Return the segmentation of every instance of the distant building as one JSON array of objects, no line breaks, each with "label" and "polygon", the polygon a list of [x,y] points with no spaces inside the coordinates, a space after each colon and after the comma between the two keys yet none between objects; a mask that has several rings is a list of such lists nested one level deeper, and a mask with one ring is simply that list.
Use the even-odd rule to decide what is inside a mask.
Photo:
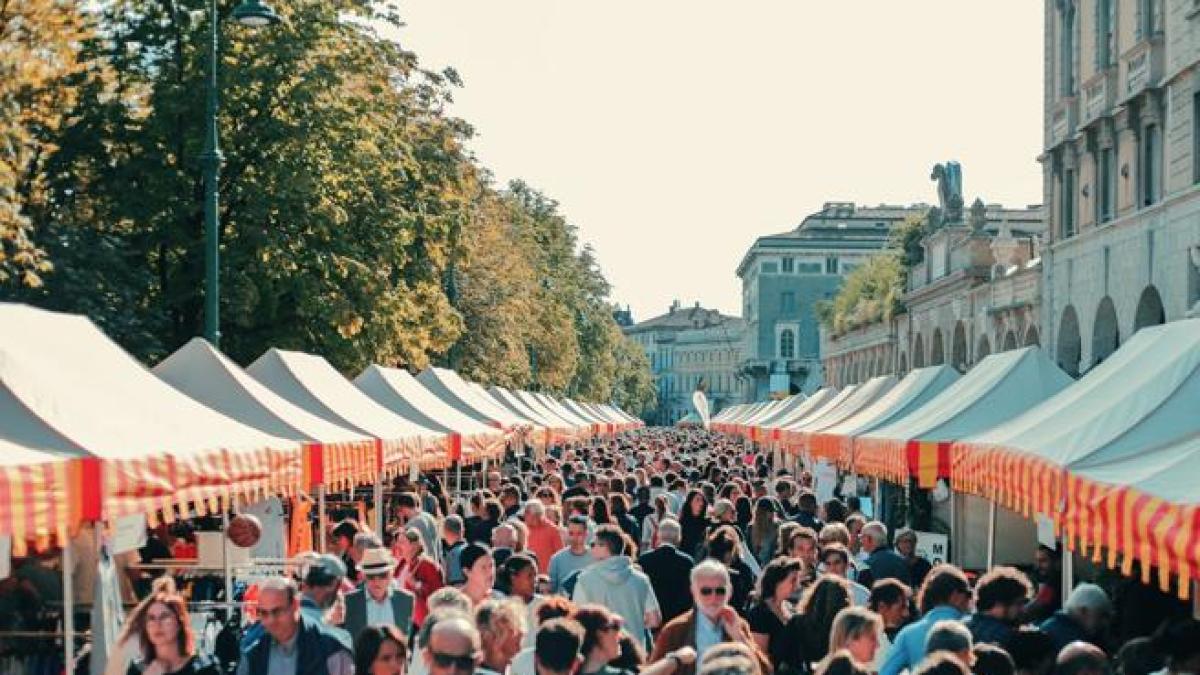
[{"label": "distant building", "polygon": [[1044,339],[1062,369],[1080,375],[1104,359],[1138,329],[1200,312],[1200,5],[1194,0],[1045,0],[1043,191],[1049,226],[1049,241],[1044,252]]},{"label": "distant building", "polygon": [[964,372],[991,353],[1040,344],[1042,272],[1039,241],[1044,232],[1043,210],[1037,205],[1021,209],[1009,209],[977,202],[965,222],[941,223],[920,242],[924,259],[909,270],[903,302],[906,311],[890,319],[837,334],[821,329],[821,356],[826,383],[840,387],[863,382],[878,375],[903,375],[911,369],[946,363]]},{"label": "distant building", "polygon": [[612,316],[616,324],[623,329],[634,325],[632,313],[629,307],[627,305],[623,310],[619,305],[613,308]]},{"label": "distant building", "polygon": [[676,300],[666,314],[624,328],[624,333],[640,344],[647,354],[658,394],[658,408],[648,416],[647,422],[663,425],[673,424],[693,410],[692,393],[703,384],[713,414],[733,404],[746,401],[747,385],[738,373],[745,333],[745,323],[741,318],[724,315],[716,310],[706,309],[697,304],[685,309]]},{"label": "distant building", "polygon": [[805,218],[795,230],[759,237],[743,257],[736,272],[743,284],[743,317],[746,322],[746,343],[742,369],[751,382],[750,398],[761,401],[769,396],[815,390],[821,384],[819,331],[814,306],[816,302],[829,299],[837,292],[845,275],[887,245],[892,229],[902,224],[908,216],[925,213],[926,205],[863,207],[844,202],[828,202],[820,211]]}]

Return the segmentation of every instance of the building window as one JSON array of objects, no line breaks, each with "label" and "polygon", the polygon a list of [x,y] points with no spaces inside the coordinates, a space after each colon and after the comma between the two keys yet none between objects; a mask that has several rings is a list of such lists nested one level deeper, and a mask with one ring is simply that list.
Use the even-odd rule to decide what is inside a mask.
[{"label": "building window", "polygon": [[1075,180],[1075,170],[1070,169],[1063,171],[1061,202],[1061,231],[1063,239],[1067,239],[1075,235],[1075,203],[1076,199]]},{"label": "building window", "polygon": [[1162,152],[1160,132],[1157,124],[1149,124],[1144,127],[1141,157],[1142,169],[1141,173],[1142,181],[1142,206],[1149,206],[1159,201],[1161,186],[1161,172]]},{"label": "building window", "polygon": [[780,313],[792,313],[796,311],[795,292],[782,292],[780,298]]},{"label": "building window", "polygon": [[822,274],[822,264],[819,262],[800,262],[797,268],[799,274]]},{"label": "building window", "polygon": [[830,275],[835,275],[839,273],[838,258],[836,257],[827,257],[825,260],[825,274]]},{"label": "building window", "polygon": [[1116,176],[1114,152],[1114,148],[1103,148],[1099,151],[1097,168],[1098,192],[1096,204],[1097,210],[1097,221],[1102,223],[1114,219],[1114,197],[1116,189]]},{"label": "building window", "polygon": [[791,257],[784,257],[781,261],[781,269],[782,273],[790,274],[794,272],[794,259]]},{"label": "building window", "polygon": [[1060,50],[1059,54],[1060,66],[1060,94],[1065,97],[1073,95],[1075,91],[1076,69],[1076,12],[1074,0],[1070,0],[1064,4],[1061,11],[1060,32]]},{"label": "building window", "polygon": [[1194,183],[1200,183],[1200,91],[1196,91],[1193,96],[1192,121],[1192,148],[1193,170],[1193,179]]},{"label": "building window", "polygon": [[1097,0],[1095,21],[1096,31],[1095,43],[1096,47],[1096,68],[1102,70],[1113,65],[1114,44],[1115,8],[1117,0]]},{"label": "building window", "polygon": [[765,261],[761,263],[761,272],[765,274],[774,274],[778,273],[778,263],[774,261]]},{"label": "building window", "polygon": [[1136,39],[1140,40],[1152,38],[1160,29],[1161,0],[1137,0],[1137,14],[1135,24]]},{"label": "building window", "polygon": [[780,332],[779,339],[779,358],[784,359],[791,359],[795,358],[795,335],[792,329],[785,329]]}]

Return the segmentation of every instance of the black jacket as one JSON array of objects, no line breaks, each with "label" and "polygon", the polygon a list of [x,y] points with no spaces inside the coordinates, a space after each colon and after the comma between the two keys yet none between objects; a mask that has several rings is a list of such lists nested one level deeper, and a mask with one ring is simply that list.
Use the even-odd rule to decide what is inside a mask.
[{"label": "black jacket", "polygon": [[649,578],[662,612],[662,620],[663,624],[691,609],[693,605],[690,588],[690,573],[696,562],[692,557],[670,544],[663,544],[657,548],[640,556],[637,563]]}]

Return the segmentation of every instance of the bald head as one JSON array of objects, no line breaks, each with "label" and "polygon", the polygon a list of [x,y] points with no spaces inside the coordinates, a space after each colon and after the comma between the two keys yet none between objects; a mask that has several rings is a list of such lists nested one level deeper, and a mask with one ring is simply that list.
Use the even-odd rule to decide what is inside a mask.
[{"label": "bald head", "polygon": [[1061,650],[1057,658],[1054,671],[1055,675],[1109,675],[1110,671],[1106,655],[1101,649],[1092,644],[1081,641],[1076,641],[1069,644]]}]

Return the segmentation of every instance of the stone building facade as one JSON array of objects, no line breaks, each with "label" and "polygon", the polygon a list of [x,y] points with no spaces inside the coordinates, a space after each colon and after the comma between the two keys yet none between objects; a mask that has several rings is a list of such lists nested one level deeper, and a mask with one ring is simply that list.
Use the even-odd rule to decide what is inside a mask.
[{"label": "stone building facade", "polygon": [[649,360],[657,391],[659,404],[646,421],[653,424],[671,425],[692,411],[692,394],[699,386],[704,385],[713,415],[730,405],[747,402],[748,382],[739,372],[745,335],[745,323],[741,318],[724,315],[718,311],[704,308],[698,303],[687,309],[675,301],[667,313],[624,328],[624,332],[644,349]]},{"label": "stone building facade", "polygon": [[746,341],[742,370],[751,382],[750,396],[753,400],[817,389],[823,381],[820,363],[820,340],[814,307],[817,302],[831,298],[840,287],[845,275],[886,246],[892,230],[902,224],[908,216],[923,213],[928,205],[864,207],[845,202],[828,202],[819,212],[809,215],[793,230],[758,238],[744,255],[736,271],[742,283]]},{"label": "stone building facade", "polygon": [[923,260],[909,269],[903,303],[906,311],[885,322],[879,322],[837,335],[821,330],[821,355],[827,383],[837,386],[859,383],[879,375],[895,374],[901,377],[911,369],[947,363],[963,372],[991,353],[1041,343],[1040,310],[1041,283],[1040,238],[1045,231],[1040,206],[1014,210],[977,202],[965,222],[943,223],[922,240]]},{"label": "stone building facade", "polygon": [[1200,288],[1200,0],[1045,0],[1044,152],[1042,156],[1044,199],[1048,206],[1049,240],[1044,250],[1043,338],[1063,370],[1078,375],[1100,362],[1141,327],[1181,318],[1198,310]]}]

